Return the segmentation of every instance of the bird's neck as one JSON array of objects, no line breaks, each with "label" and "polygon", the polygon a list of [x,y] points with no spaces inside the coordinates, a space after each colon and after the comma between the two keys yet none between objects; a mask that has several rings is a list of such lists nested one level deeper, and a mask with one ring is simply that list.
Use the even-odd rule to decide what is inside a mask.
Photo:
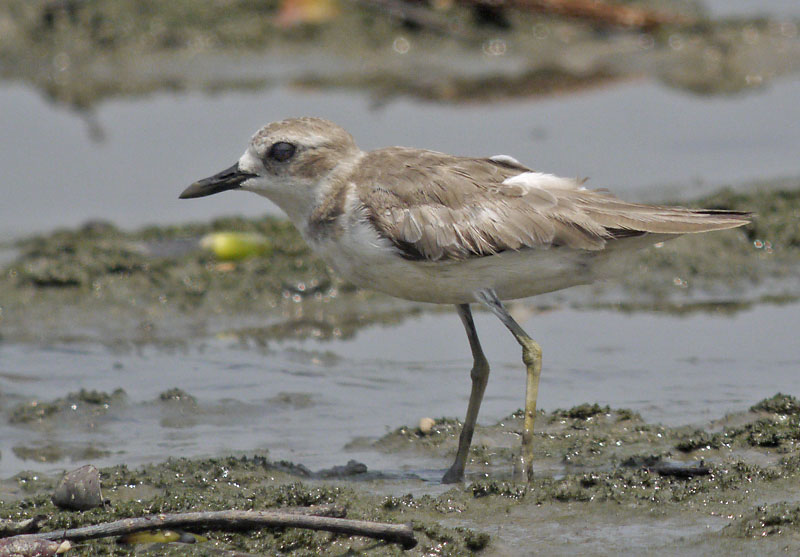
[{"label": "bird's neck", "polygon": [[351,177],[354,169],[364,154],[360,153],[350,161],[340,163],[326,178],[320,185],[317,191],[316,199],[312,209],[305,219],[306,228],[304,235],[313,240],[318,240],[324,237],[335,237],[341,232],[342,226],[341,217],[346,211],[348,195],[353,188]]}]

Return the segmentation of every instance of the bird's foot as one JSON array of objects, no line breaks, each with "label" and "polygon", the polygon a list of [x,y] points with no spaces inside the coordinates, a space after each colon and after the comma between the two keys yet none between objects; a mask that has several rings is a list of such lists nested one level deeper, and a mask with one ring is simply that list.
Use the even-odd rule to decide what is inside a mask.
[{"label": "bird's foot", "polygon": [[458,463],[454,463],[448,470],[444,475],[442,479],[442,483],[446,484],[455,483],[459,483],[464,481],[464,471],[463,467],[458,466]]}]

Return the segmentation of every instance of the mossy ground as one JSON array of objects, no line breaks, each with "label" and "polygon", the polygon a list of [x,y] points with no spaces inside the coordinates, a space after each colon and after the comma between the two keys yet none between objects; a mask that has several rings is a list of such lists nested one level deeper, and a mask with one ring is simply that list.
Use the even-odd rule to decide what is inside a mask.
[{"label": "mossy ground", "polygon": [[[226,457],[207,459],[175,459],[133,470],[121,465],[101,470],[103,495],[108,501],[106,507],[80,513],[60,510],[49,501],[57,479],[24,473],[4,482],[0,516],[17,519],[46,514],[45,530],[55,530],[156,513],[235,509],[276,509],[326,504],[343,505],[349,518],[412,524],[420,546],[405,554],[463,555],[479,551],[491,555],[524,550],[530,540],[546,541],[562,514],[613,533],[631,522],[644,524],[654,517],[672,524],[677,520],[707,522],[714,525],[701,535],[686,526],[639,547],[650,551],[665,543],[672,554],[693,546],[713,555],[737,544],[756,553],[776,546],[798,549],[800,450],[797,417],[798,399],[780,394],[755,404],[750,412],[724,418],[729,425],[711,424],[706,431],[663,427],[645,423],[632,412],[584,405],[539,416],[536,476],[530,484],[514,480],[510,469],[522,420],[514,414],[495,426],[479,428],[471,455],[468,480],[464,485],[442,486],[412,478],[390,478],[363,473],[325,480],[303,467],[258,456]],[[241,533],[201,532],[208,539],[197,544],[145,544],[136,550],[139,555],[177,555],[222,551],[291,555],[338,554],[403,555],[401,548],[367,539],[293,529],[266,529]],[[400,451],[415,450],[430,456],[452,457],[459,432],[451,421],[440,421],[428,435],[403,427],[375,443],[376,450]],[[109,539],[80,543],[79,552],[89,555],[128,555],[132,548]],[[562,540],[564,552],[586,550],[585,542]],[[623,517],[621,524],[604,524],[607,511]],[[755,432],[769,430],[770,442],[764,444]],[[522,541],[511,533],[521,528],[529,532]],[[604,555],[602,547],[589,552]]]}]

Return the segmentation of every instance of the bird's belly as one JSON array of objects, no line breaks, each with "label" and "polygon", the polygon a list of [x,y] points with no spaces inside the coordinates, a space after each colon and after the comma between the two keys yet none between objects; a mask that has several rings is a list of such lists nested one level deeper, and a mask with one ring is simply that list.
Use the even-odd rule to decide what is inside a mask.
[{"label": "bird's belly", "polygon": [[477,290],[492,288],[501,299],[517,299],[593,281],[592,263],[594,256],[591,252],[554,248],[543,250],[530,249],[462,260],[430,261],[417,261],[405,259],[387,242],[352,242],[339,239],[312,243],[312,247],[342,277],[360,287],[379,291],[400,298],[424,302],[454,304],[474,302]]}]

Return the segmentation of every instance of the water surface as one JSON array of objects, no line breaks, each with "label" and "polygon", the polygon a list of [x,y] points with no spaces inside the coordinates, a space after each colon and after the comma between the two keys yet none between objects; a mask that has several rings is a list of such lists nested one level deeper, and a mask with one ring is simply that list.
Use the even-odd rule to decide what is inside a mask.
[{"label": "water surface", "polygon": [[549,99],[456,107],[399,99],[377,110],[366,95],[335,92],[301,92],[283,87],[256,93],[227,93],[220,96],[159,94],[136,100],[107,100],[92,114],[93,124],[103,129],[103,141],[93,140],[84,117],[49,104],[24,86],[0,86],[0,126],[15,133],[0,134],[0,165],[4,170],[4,198],[0,210],[0,237],[11,237],[81,224],[89,219],[109,220],[123,227],[192,221],[232,214],[256,215],[279,211],[267,201],[232,193],[201,201],[178,201],[177,196],[187,184],[227,167],[241,155],[252,133],[269,121],[295,115],[316,115],[330,118],[350,131],[364,150],[398,144],[476,156],[508,153],[538,170],[566,176],[589,177],[593,187],[605,187],[628,198],[690,198],[719,186],[800,174],[797,149],[800,144],[800,103],[800,78],[788,77],[759,90],[728,96],[698,96],[643,81]]},{"label": "water surface", "polygon": [[[104,453],[89,459],[96,464],[156,462],[173,455],[202,456],[267,450],[273,459],[288,459],[316,469],[339,465],[354,457],[375,470],[418,474],[434,480],[447,464],[411,454],[388,455],[367,449],[347,450],[345,445],[360,437],[375,439],[402,425],[415,426],[423,416],[463,418],[469,391],[470,356],[460,321],[454,312],[427,315],[393,326],[367,328],[348,341],[268,342],[266,346],[231,333],[171,347],[88,344],[0,344],[0,390],[6,410],[33,399],[49,401],[81,388],[107,391],[124,388],[125,401],[87,417],[78,411],[38,424],[0,424],[0,476],[6,477],[23,469],[54,471],[81,462],[81,450],[91,448]],[[686,316],[559,309],[532,315],[528,304],[518,304],[514,312],[545,349],[538,406],[550,410],[591,402],[634,409],[648,421],[671,425],[700,424],[730,412],[745,410],[756,401],[779,392],[795,392],[800,359],[794,338],[800,322],[797,304],[785,306],[762,305],[731,315],[699,313]],[[523,405],[524,373],[517,343],[492,315],[477,312],[476,323],[493,369],[479,421],[490,425]],[[158,403],[159,393],[176,386],[197,398],[198,406]]]}]

